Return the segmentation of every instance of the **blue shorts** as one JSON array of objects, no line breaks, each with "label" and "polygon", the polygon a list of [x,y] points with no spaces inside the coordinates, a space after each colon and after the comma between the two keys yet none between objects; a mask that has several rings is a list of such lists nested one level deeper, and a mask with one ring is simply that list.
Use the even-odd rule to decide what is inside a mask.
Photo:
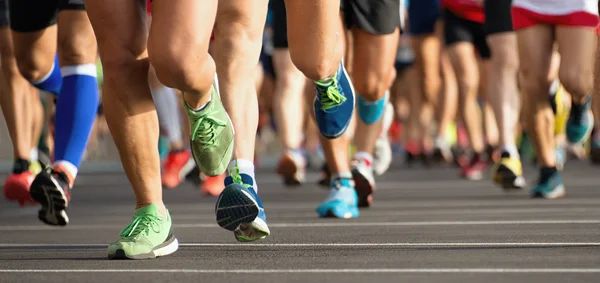
[{"label": "blue shorts", "polygon": [[408,27],[410,34],[415,35],[425,35],[434,33],[435,29],[435,25],[437,21],[441,16],[440,9],[440,0],[412,0],[408,5],[408,15],[409,27]]}]

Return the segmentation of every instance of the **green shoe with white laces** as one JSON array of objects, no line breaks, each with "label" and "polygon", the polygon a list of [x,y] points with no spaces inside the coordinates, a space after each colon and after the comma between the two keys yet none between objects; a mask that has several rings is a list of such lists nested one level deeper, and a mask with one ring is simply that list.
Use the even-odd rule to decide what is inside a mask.
[{"label": "green shoe with white laces", "polygon": [[233,155],[234,143],[234,129],[231,121],[221,101],[218,91],[217,77],[212,87],[211,100],[204,109],[198,110],[191,109],[189,105],[184,102],[185,107],[191,126],[191,142],[192,152],[201,172],[208,176],[217,176],[224,173]]},{"label": "green shoe with white laces", "polygon": [[167,209],[166,213],[166,217],[161,216],[156,205],[150,203],[150,205],[137,209],[134,214],[133,220],[120,234],[121,239],[111,244],[108,248],[108,259],[149,259],[168,255],[174,253],[178,248],[178,242],[173,233],[171,218]]}]

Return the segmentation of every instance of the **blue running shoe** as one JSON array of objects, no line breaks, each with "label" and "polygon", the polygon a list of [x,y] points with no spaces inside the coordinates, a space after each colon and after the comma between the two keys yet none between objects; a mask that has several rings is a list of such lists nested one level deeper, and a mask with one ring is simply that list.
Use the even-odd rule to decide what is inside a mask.
[{"label": "blue running shoe", "polygon": [[331,190],[329,195],[325,201],[317,207],[316,211],[320,217],[354,218],[359,217],[358,202],[358,196],[354,188],[353,180],[349,179],[343,178],[338,178],[331,181],[330,186]]},{"label": "blue running shoe", "polygon": [[315,82],[315,86],[317,94],[314,103],[314,111],[317,124],[321,134],[328,139],[334,139],[342,136],[345,132],[349,125],[354,111],[355,99],[354,90],[349,77],[342,63],[340,63],[339,69],[329,82]]},{"label": "blue running shoe", "polygon": [[253,179],[248,175],[239,173],[239,169],[235,167],[230,171],[230,175],[225,180],[225,188],[218,198],[215,210],[217,222],[220,227],[234,232],[236,239],[241,242],[249,242],[263,239],[269,235],[270,231],[266,222],[266,215],[262,204],[253,187]]},{"label": "blue running shoe", "polygon": [[357,99],[358,112],[359,116],[364,123],[368,125],[374,124],[379,121],[385,112],[389,94],[389,92],[386,92],[384,97],[376,101],[372,102],[364,100],[360,95]]},{"label": "blue running shoe", "polygon": [[537,185],[532,189],[530,193],[533,198],[537,198],[554,199],[563,197],[565,194],[565,190],[560,172],[556,171],[551,174],[540,174],[541,176],[539,181]]},{"label": "blue running shoe", "polygon": [[580,143],[585,142],[590,135],[593,129],[594,121],[593,115],[591,109],[591,96],[586,102],[580,105],[573,103],[570,112],[566,128],[566,132],[569,143]]}]

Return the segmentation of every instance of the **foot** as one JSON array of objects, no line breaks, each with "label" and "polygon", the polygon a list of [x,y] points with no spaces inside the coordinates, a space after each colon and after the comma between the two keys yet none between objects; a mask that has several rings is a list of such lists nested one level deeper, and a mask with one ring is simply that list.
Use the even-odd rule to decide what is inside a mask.
[{"label": "foot", "polygon": [[203,182],[201,183],[200,188],[201,192],[205,195],[214,196],[219,196],[222,192],[224,190],[224,186],[223,186],[226,175],[224,172],[223,174],[216,176],[203,176],[202,178]]},{"label": "foot", "polygon": [[249,242],[263,239],[270,235],[270,231],[267,225],[265,212],[261,201],[253,187],[254,186],[252,178],[248,175],[242,174],[234,167],[231,171],[229,176],[225,179],[225,188],[217,200],[215,212],[217,221],[220,227],[234,232],[235,238],[241,242]]},{"label": "foot", "polygon": [[540,173],[540,178],[537,185],[532,189],[530,193],[533,198],[537,198],[554,199],[563,197],[565,194],[565,189],[563,184],[562,177],[556,169],[550,172],[544,172],[545,169],[542,169]]},{"label": "foot", "polygon": [[185,108],[192,128],[191,141],[192,153],[199,167],[200,171],[209,176],[216,176],[225,172],[227,166],[233,155],[234,141],[234,130],[230,119],[221,101],[215,79],[212,90],[211,96],[211,100],[202,110],[196,110],[192,109],[185,103]]},{"label": "foot", "polygon": [[159,211],[158,206],[154,204],[137,209],[134,214],[132,222],[120,232],[120,239],[112,244],[108,247],[108,259],[149,259],[168,255],[174,253],[178,248],[178,241],[173,234],[171,218],[167,209],[166,216],[162,216]]},{"label": "foot", "polygon": [[339,137],[344,134],[350,123],[353,114],[355,102],[354,90],[349,77],[345,70],[343,63],[340,63],[339,69],[329,82],[315,82],[315,86],[317,93],[314,103],[314,111],[317,124],[321,134],[328,139],[333,139]]},{"label": "foot", "polygon": [[389,93],[386,93],[385,96],[378,100],[373,102],[367,101],[360,96],[358,96],[357,101],[357,105],[358,113],[360,118],[365,124],[370,125],[375,123],[379,121],[384,114],[386,109],[387,101],[388,101]]},{"label": "foot", "polygon": [[305,180],[305,169],[307,161],[301,151],[297,150],[286,150],[283,154],[279,162],[277,172],[283,179],[285,185],[294,186],[302,184]]},{"label": "foot", "polygon": [[163,186],[168,189],[173,189],[180,185],[182,181],[186,178],[187,174],[191,172],[196,165],[192,157],[190,152],[184,150],[182,151],[170,152],[168,155],[163,167],[163,171],[161,177]]},{"label": "foot", "polygon": [[573,103],[571,109],[567,123],[566,130],[567,138],[570,143],[581,143],[585,142],[590,135],[593,128],[594,122],[593,115],[591,109],[591,96],[585,103],[581,104],[577,104]]},{"label": "foot", "polygon": [[460,176],[469,180],[482,180],[484,174],[488,167],[488,162],[483,156],[485,155],[482,153],[475,153],[468,164],[460,169]]},{"label": "foot", "polygon": [[349,219],[347,218],[355,218],[359,216],[358,203],[358,196],[354,188],[353,180],[349,179],[336,178],[330,184],[330,192],[325,201],[318,206],[316,210],[319,217],[332,217]]},{"label": "foot", "polygon": [[368,160],[362,159],[354,159],[352,162],[352,175],[358,197],[358,207],[369,207],[372,203],[372,195],[375,190],[375,183],[373,173],[373,167]]},{"label": "foot", "polygon": [[498,163],[495,164],[492,170],[493,178],[494,182],[499,185],[505,190],[522,189],[524,188],[526,184],[523,176],[522,165],[520,159],[518,158],[511,157],[509,153],[503,152]]},{"label": "foot", "polygon": [[31,186],[30,194],[33,199],[41,204],[42,208],[39,210],[38,217],[41,221],[49,225],[53,225],[64,226],[68,224],[69,220],[66,211],[70,198],[70,194],[73,182],[73,178],[69,176],[69,173],[61,167],[59,166],[53,168],[49,167],[37,175]]},{"label": "foot", "polygon": [[18,202],[21,207],[30,204],[35,204],[35,201],[31,198],[30,193],[30,189],[31,185],[35,178],[35,175],[30,171],[25,171],[18,174],[13,173],[7,178],[4,184],[4,195],[7,200],[12,201]]}]

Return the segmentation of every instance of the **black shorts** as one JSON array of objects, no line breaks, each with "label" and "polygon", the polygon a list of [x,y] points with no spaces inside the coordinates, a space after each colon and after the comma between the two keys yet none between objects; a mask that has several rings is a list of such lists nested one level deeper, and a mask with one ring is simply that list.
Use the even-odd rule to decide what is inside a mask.
[{"label": "black shorts", "polygon": [[466,42],[472,43],[478,51],[481,57],[485,59],[491,58],[491,52],[487,43],[483,24],[465,19],[459,17],[447,9],[444,9],[444,36],[446,45],[451,45],[455,43]]},{"label": "black shorts", "polygon": [[341,0],[342,8],[344,15],[346,27],[351,28],[356,27],[369,33],[377,35],[392,34],[396,29],[400,27],[400,0]]},{"label": "black shorts", "polygon": [[496,33],[509,32],[513,31],[512,19],[511,14],[511,8],[512,0],[485,0],[485,16],[486,18],[484,26],[485,31],[487,35],[491,35]]},{"label": "black shorts", "polygon": [[8,26],[9,24],[8,4],[8,0],[0,0],[0,27]]},{"label": "black shorts", "polygon": [[270,0],[270,7],[273,14],[273,20],[272,24],[273,28],[273,44],[274,48],[281,48],[288,49],[287,22],[286,9],[285,5],[284,0]]},{"label": "black shorts", "polygon": [[30,32],[42,30],[57,23],[57,17],[59,12],[63,10],[85,10],[84,0],[9,0],[10,2],[9,8],[11,21],[10,23],[12,30],[19,32]]}]

